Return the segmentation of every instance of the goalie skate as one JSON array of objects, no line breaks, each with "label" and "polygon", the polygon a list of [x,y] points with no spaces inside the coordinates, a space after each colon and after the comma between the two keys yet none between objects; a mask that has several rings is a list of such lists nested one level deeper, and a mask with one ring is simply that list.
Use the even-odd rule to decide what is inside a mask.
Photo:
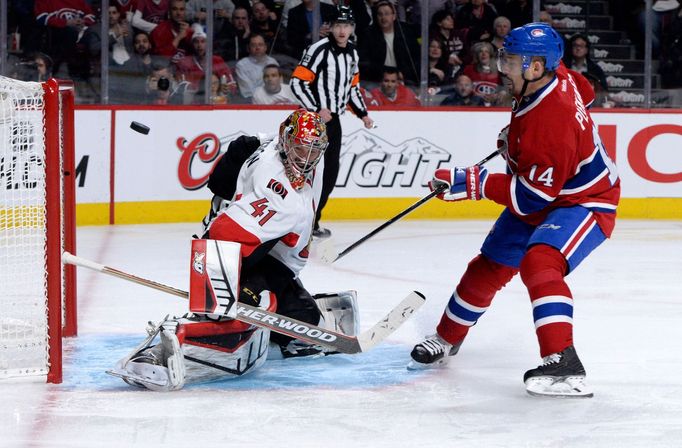
[{"label": "goalie skate", "polygon": [[[175,333],[177,322],[167,320],[156,326],[152,326],[148,332],[149,336],[131,355],[119,361],[112,370],[105,371],[109,374],[120,378],[130,385],[157,391],[167,391],[180,389],[184,386],[185,372],[184,356],[177,337]],[[160,334],[160,343],[154,346],[150,345],[157,334]]]},{"label": "goalie skate", "polygon": [[461,344],[453,345],[446,341],[437,334],[428,337],[414,347],[411,353],[412,360],[407,367],[408,370],[420,370],[434,368],[446,365],[451,357],[457,354]]},{"label": "goalie skate", "polygon": [[561,352],[549,355],[543,359],[543,364],[537,368],[527,371],[524,376],[524,382],[528,393],[533,396],[564,398],[589,398],[593,396],[593,392],[585,383],[586,372],[572,345]]}]

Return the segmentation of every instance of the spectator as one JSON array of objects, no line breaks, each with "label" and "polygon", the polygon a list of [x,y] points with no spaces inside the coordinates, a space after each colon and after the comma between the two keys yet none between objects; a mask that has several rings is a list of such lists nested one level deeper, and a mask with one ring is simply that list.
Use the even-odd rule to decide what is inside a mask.
[{"label": "spectator", "polygon": [[263,85],[256,88],[253,95],[253,104],[271,105],[274,104],[298,104],[297,100],[288,84],[283,84],[283,78],[279,66],[275,64],[269,64],[263,70]]},{"label": "spectator", "polygon": [[225,104],[229,104],[229,99],[224,89],[221,84],[220,78],[213,72],[211,79],[211,90],[210,103],[216,105]]},{"label": "spectator", "polygon": [[[206,40],[207,36],[197,23],[192,38],[193,54],[185,56],[177,62],[176,69],[176,79],[188,82],[187,90],[196,94],[196,101],[203,102],[205,69],[206,61]],[[230,69],[222,58],[217,55],[212,55],[212,73],[218,76],[219,80],[225,81],[221,83],[225,94],[235,95],[237,92],[237,87]]]},{"label": "spectator", "polygon": [[[302,3],[302,0],[281,0],[284,4],[281,10],[281,17],[280,22],[282,27],[286,29],[288,26],[288,22],[290,11],[294,8],[298,6]],[[328,5],[332,6],[336,5],[333,0],[320,0],[320,3],[328,4]]]},{"label": "spectator", "polygon": [[502,81],[497,69],[493,48],[491,43],[486,42],[478,42],[472,46],[473,62],[464,68],[463,73],[472,80],[474,88],[474,94],[482,98],[487,106],[495,104],[500,100]]},{"label": "spectator", "polygon": [[96,22],[93,10],[85,0],[69,0],[67,8],[51,0],[36,0],[34,12],[37,23],[42,26],[50,29],[51,33],[50,42],[51,44],[47,51],[53,59],[53,74],[59,74],[62,63],[66,61],[69,69],[69,75],[81,78],[88,77],[90,70],[90,58],[99,54],[100,38],[93,26]]},{"label": "spectator", "polygon": [[396,68],[386,67],[383,72],[383,77],[380,86],[372,90],[368,96],[370,99],[370,104],[379,107],[389,106],[398,107],[416,107],[420,106],[420,102],[413,91],[401,83],[399,77],[399,73]]},{"label": "spectator", "polygon": [[274,40],[277,33],[278,26],[276,14],[270,11],[267,5],[261,1],[255,1],[252,6],[252,16],[250,27],[252,31],[263,36],[266,42],[268,51],[273,48]]},{"label": "spectator", "polygon": [[[147,93],[146,78],[151,75],[154,59],[151,54],[151,43],[148,33],[140,31],[136,33],[133,39],[133,50],[130,54],[130,58],[121,66],[113,66],[110,70],[110,84],[109,88],[111,101],[117,103],[130,103],[134,104],[146,102]],[[157,66],[162,66],[167,65],[167,60],[158,56]]]},{"label": "spectator", "polygon": [[406,83],[416,84],[419,80],[420,66],[420,48],[416,36],[408,25],[397,21],[397,14],[394,6],[390,1],[382,0],[376,4],[376,21],[369,29],[367,33],[359,43],[361,71],[363,78],[372,81],[381,81],[384,66],[397,68],[404,75]]},{"label": "spectator", "polygon": [[[301,4],[291,9],[289,12],[287,27],[287,40],[290,55],[295,58],[300,58],[302,53],[312,42],[312,28],[313,20],[314,0],[303,0]],[[325,3],[320,3],[320,19],[319,38],[327,37],[330,31],[330,25],[336,13],[336,8]]]},{"label": "spectator", "polygon": [[466,75],[461,74],[456,79],[454,92],[443,100],[440,105],[443,106],[484,106],[485,104],[482,98],[479,96],[474,95],[473,81]]},{"label": "spectator", "polygon": [[450,84],[454,78],[456,73],[456,68],[448,62],[447,57],[444,52],[441,41],[437,39],[431,39],[429,43],[428,62],[429,67],[428,78],[428,84],[430,87],[446,85]]},{"label": "spectator", "polygon": [[120,12],[116,6],[112,5],[108,8],[109,22],[109,49],[111,62],[116,65],[122,65],[130,59],[132,51],[132,43],[133,37],[131,27],[126,18],[122,16]]},{"label": "spectator", "polygon": [[455,15],[449,10],[438,10],[433,16],[431,24],[430,33],[431,38],[435,38],[441,41],[446,55],[448,56],[448,62],[454,66],[455,72],[457,72],[465,62],[468,52],[469,45],[468,33],[469,29],[465,28],[455,29]]},{"label": "spectator", "polygon": [[170,7],[170,0],[136,0],[135,6],[132,13],[131,23],[134,28],[150,33],[155,29],[157,25],[167,19]]},{"label": "spectator", "polygon": [[493,35],[489,40],[489,41],[493,46],[496,51],[502,48],[505,36],[508,34],[511,29],[511,23],[509,19],[504,16],[499,16],[493,21],[493,26],[494,30]]},{"label": "spectator", "polygon": [[469,28],[469,39],[473,42],[489,39],[493,34],[493,25],[494,19],[498,16],[493,7],[486,3],[486,0],[472,0],[461,8],[457,14],[457,23],[459,27],[465,28]]},{"label": "spectator", "polygon": [[236,75],[240,93],[243,98],[250,99],[253,95],[254,90],[263,84],[263,70],[268,65],[278,65],[276,60],[266,54],[266,45],[263,37],[255,33],[250,35],[248,47],[249,51],[249,56],[240,60],[236,66]]},{"label": "spectator", "polygon": [[510,20],[513,28],[521,26],[528,23],[533,22],[533,14],[532,7],[533,9],[532,1],[526,0],[511,0],[498,12]]},{"label": "spectator", "polygon": [[52,69],[53,65],[52,60],[48,55],[40,52],[37,52],[31,56],[29,61],[20,62],[19,65],[25,67],[29,67],[31,71],[22,70],[16,75],[27,81],[44,82],[52,77]]},{"label": "spectator", "polygon": [[247,9],[241,6],[236,6],[232,16],[230,22],[225,22],[219,31],[214,41],[215,47],[215,53],[220,54],[223,59],[228,62],[240,60],[248,55],[248,43],[251,32],[249,22],[249,13]]},{"label": "spectator", "polygon": [[151,73],[152,69],[151,41],[148,33],[141,31],[136,33],[133,39],[133,52],[131,53],[131,57],[124,65],[125,70],[130,73],[142,75],[145,77]]},{"label": "spectator", "polygon": [[[235,8],[235,4],[230,0],[213,0],[213,24],[214,30],[218,30],[222,28],[223,24],[230,20]],[[186,7],[187,11],[186,16],[188,21],[201,24],[205,31],[208,6],[209,0],[188,0]]]},{"label": "spectator", "polygon": [[150,104],[160,105],[173,104],[183,104],[183,88],[175,82],[167,65],[154,62],[151,73],[146,81],[147,102]]},{"label": "spectator", "polygon": [[578,33],[570,37],[568,44],[568,50],[564,54],[564,64],[571,69],[582,74],[589,73],[597,77],[601,86],[604,91],[608,91],[608,87],[605,74],[600,66],[590,58],[589,54],[590,50],[590,42],[586,35]]},{"label": "spectator", "polygon": [[154,28],[150,35],[152,44],[152,53],[170,58],[172,62],[178,62],[184,55],[192,52],[192,37],[193,31],[186,19],[186,13],[185,0],[170,0],[170,19],[162,22]]}]

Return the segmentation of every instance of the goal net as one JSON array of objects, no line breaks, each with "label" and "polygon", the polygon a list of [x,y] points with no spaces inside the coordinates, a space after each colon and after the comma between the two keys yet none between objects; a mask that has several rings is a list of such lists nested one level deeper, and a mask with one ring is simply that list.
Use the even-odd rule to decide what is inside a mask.
[{"label": "goal net", "polygon": [[74,241],[73,92],[70,84],[51,80],[46,83],[31,83],[0,77],[0,378],[35,375],[46,375],[49,382],[61,382],[61,339],[63,335],[75,335],[75,273],[61,264],[62,250],[74,251]]}]

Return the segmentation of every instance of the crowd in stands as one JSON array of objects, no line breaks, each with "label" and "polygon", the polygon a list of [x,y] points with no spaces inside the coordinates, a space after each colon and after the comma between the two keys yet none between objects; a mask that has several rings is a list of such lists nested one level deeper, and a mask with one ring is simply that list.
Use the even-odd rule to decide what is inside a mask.
[{"label": "crowd in stands", "polygon": [[[94,0],[9,0],[9,17],[11,75],[28,80],[42,80],[50,76],[68,77],[75,80],[79,102],[101,102],[103,94],[100,90],[102,38],[108,42],[108,102],[113,103],[176,104],[204,104],[207,100],[215,104],[279,104],[296,103],[288,85],[290,75],[304,50],[313,40],[314,0],[110,0],[108,11],[101,11],[101,2]],[[532,21],[532,0],[429,0],[429,36],[421,36],[421,0],[320,0],[318,37],[328,36],[336,2],[342,1],[353,9],[363,91],[370,106],[416,107],[421,103],[418,97],[423,62],[427,65],[428,86],[426,98],[429,105],[467,106],[509,106],[511,98],[503,79],[497,71],[496,56],[506,34],[513,28]],[[682,71],[682,9],[679,5],[656,23],[665,32],[657,49],[664,85],[679,88]],[[608,106],[608,87],[603,69],[590,58],[590,42],[586,35],[577,34],[567,39],[564,64],[582,73],[595,85],[600,103]],[[209,46],[212,70],[209,93],[205,93]],[[421,38],[428,38],[428,55],[421,59]],[[102,32],[100,22],[104,12],[108,18],[108,32]],[[549,13],[543,10],[540,19],[555,25]],[[642,2],[627,1],[633,8]],[[210,9],[213,13],[212,21],[207,20]]]}]

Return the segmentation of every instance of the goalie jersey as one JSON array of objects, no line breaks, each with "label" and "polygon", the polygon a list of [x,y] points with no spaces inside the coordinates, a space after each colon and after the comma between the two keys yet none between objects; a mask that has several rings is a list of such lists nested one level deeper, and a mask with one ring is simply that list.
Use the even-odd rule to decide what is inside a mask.
[{"label": "goalie jersey", "polygon": [[322,161],[302,188],[297,190],[292,187],[285,173],[285,169],[277,148],[278,138],[262,146],[249,157],[240,169],[235,192],[230,205],[221,211],[209,227],[210,238],[242,243],[241,256],[246,259],[260,249],[269,248],[268,254],[288,267],[296,278],[308,259],[308,250],[317,206],[321,194],[323,165]]},{"label": "goalie jersey", "polygon": [[508,153],[506,157],[509,174],[491,174],[486,178],[483,192],[485,197],[506,206],[523,221],[533,225],[539,225],[553,209],[580,205],[593,211],[598,224],[606,236],[610,236],[615,223],[615,214],[620,195],[620,182],[616,168],[606,151],[580,93],[584,86],[565,67],[560,67],[554,79],[543,88],[527,97],[514,99],[508,137]]}]

